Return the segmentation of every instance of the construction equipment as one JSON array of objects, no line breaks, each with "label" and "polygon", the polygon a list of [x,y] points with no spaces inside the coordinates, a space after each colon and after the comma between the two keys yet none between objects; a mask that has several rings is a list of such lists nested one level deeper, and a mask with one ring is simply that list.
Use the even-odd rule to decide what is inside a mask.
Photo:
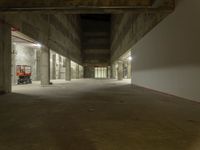
[{"label": "construction equipment", "polygon": [[23,65],[17,65],[16,68],[16,76],[20,77],[19,78],[17,84],[31,84],[32,82],[31,77],[32,73],[31,70],[31,66]]}]

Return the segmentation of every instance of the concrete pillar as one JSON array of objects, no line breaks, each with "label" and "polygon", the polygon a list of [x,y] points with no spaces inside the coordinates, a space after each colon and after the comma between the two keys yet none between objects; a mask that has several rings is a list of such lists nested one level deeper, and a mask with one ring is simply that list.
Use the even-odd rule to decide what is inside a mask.
[{"label": "concrete pillar", "polygon": [[43,86],[51,84],[50,83],[50,52],[49,48],[48,48],[44,46],[41,48],[40,66],[41,81],[41,85]]},{"label": "concrete pillar", "polygon": [[52,57],[52,79],[55,80],[56,78],[56,54],[53,54]]},{"label": "concrete pillar", "polygon": [[41,51],[42,50],[38,49],[36,51],[36,79],[37,81],[41,80],[40,75],[40,61]]},{"label": "concrete pillar", "polygon": [[118,67],[117,71],[118,75],[118,80],[123,80],[123,61],[118,61]]},{"label": "concrete pillar", "polygon": [[110,79],[111,77],[111,66],[108,66],[107,69],[107,78]]},{"label": "concrete pillar", "polygon": [[11,27],[5,23],[0,21],[0,94],[4,93],[8,93],[11,92]]},{"label": "concrete pillar", "polygon": [[66,57],[65,60],[65,80],[67,81],[71,81],[71,63],[70,59]]},{"label": "concrete pillar", "polygon": [[128,79],[131,79],[131,61],[129,61],[128,64]]},{"label": "concrete pillar", "polygon": [[131,83],[134,88],[133,80],[134,76],[134,53],[132,49],[131,51],[131,55],[132,59],[130,65],[131,63]]},{"label": "concrete pillar", "polygon": [[116,70],[114,62],[112,65],[111,77],[112,79],[116,79]]},{"label": "concrete pillar", "polygon": [[15,85],[17,83],[16,70],[16,54],[17,56],[16,51],[16,45],[12,43],[12,68],[11,66],[12,70],[11,76],[12,80],[12,84]]},{"label": "concrete pillar", "polygon": [[76,79],[79,79],[79,66],[80,65],[76,64]]},{"label": "concrete pillar", "polygon": [[79,79],[83,78],[81,76],[81,66],[79,64],[78,68],[79,66]]},{"label": "concrete pillar", "polygon": [[62,59],[60,55],[59,54],[58,67],[58,79],[61,79],[61,71],[62,67],[61,63]]}]

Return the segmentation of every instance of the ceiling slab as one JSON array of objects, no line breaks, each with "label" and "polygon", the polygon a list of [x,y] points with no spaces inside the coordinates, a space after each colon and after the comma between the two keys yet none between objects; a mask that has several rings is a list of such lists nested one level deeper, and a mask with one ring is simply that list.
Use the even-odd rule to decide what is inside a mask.
[{"label": "ceiling slab", "polygon": [[1,0],[0,3],[0,7],[3,8],[22,7],[20,8],[27,7],[31,7],[29,8],[36,7],[120,7],[141,6],[148,6],[152,5],[152,0],[17,0],[19,1],[13,0]]},{"label": "ceiling slab", "polygon": [[50,14],[51,13],[78,14],[97,14],[97,13],[101,14],[118,13],[131,12],[140,13],[148,10],[148,11],[152,12],[163,11],[170,12],[173,10],[174,6],[174,0],[17,0],[19,1],[13,0],[0,0],[0,13],[5,12],[7,13],[12,12],[33,12],[46,13]]}]

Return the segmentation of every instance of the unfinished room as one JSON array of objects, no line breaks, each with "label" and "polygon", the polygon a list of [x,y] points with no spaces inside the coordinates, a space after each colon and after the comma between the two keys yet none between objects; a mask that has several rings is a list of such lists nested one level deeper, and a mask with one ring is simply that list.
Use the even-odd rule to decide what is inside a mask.
[{"label": "unfinished room", "polygon": [[200,0],[195,0],[81,0],[28,0],[0,0],[0,150],[200,150],[200,24]]}]

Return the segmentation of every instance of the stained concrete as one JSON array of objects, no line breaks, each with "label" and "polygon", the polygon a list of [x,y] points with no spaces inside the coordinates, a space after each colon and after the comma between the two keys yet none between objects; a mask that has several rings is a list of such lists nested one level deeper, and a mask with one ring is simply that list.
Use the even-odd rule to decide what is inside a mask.
[{"label": "stained concrete", "polygon": [[200,104],[198,103],[158,93],[137,87],[133,88],[127,81],[107,80],[72,80],[72,82],[68,82],[61,80],[57,80],[52,86],[44,87],[40,87],[39,81],[31,85],[13,86],[13,94],[0,96],[0,149],[3,150],[156,150],[200,150]]}]

